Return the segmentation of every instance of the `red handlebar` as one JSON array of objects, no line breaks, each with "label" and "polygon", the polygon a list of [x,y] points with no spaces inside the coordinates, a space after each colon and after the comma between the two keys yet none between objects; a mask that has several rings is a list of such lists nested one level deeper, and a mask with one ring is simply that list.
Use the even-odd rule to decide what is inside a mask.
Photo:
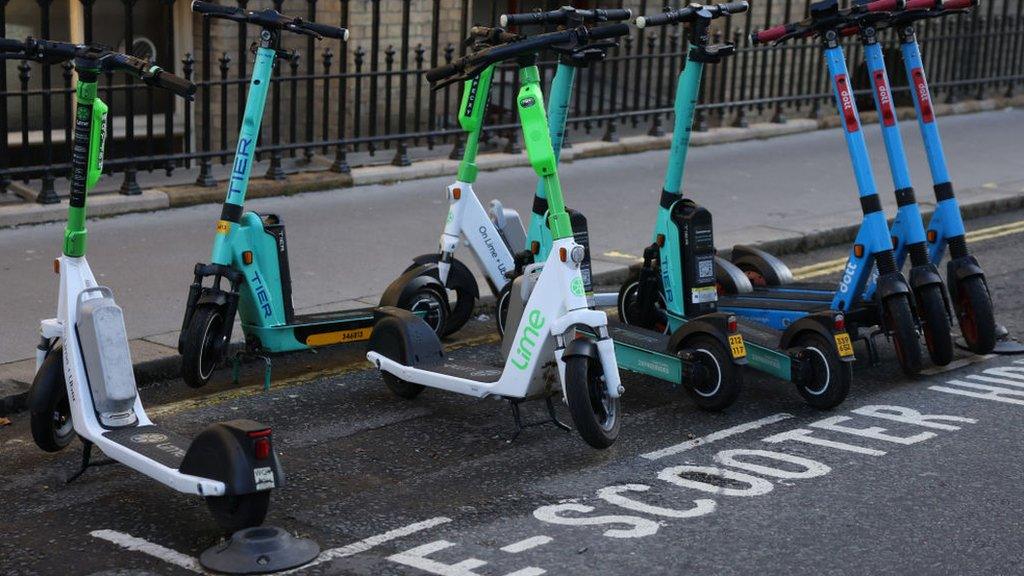
[{"label": "red handlebar", "polygon": [[908,0],[905,9],[909,11],[918,10],[930,10],[935,8],[940,5],[940,0]]},{"label": "red handlebar", "polygon": [[892,12],[898,10],[901,6],[901,2],[898,0],[876,0],[868,3],[865,7],[868,12]]},{"label": "red handlebar", "polygon": [[965,10],[977,6],[978,2],[977,0],[946,0],[941,3],[941,7],[945,10]]},{"label": "red handlebar", "polygon": [[751,38],[752,43],[756,44],[761,43],[767,43],[772,42],[781,38],[787,34],[789,30],[787,25],[779,25],[761,31],[752,33]]}]

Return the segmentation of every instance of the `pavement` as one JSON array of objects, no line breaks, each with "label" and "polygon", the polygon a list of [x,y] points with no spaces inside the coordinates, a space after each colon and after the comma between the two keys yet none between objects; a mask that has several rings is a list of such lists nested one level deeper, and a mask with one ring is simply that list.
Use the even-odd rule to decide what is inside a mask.
[{"label": "pavement", "polygon": [[[451,166],[441,177],[252,200],[246,206],[256,211],[279,213],[287,224],[295,308],[301,313],[375,305],[383,289],[409,264],[414,255],[434,251],[445,210],[444,189],[452,180]],[[766,244],[781,251],[796,251],[849,240],[861,216],[843,139],[835,129],[693,148],[688,156],[687,193],[716,214],[716,244],[722,249],[739,242]],[[134,357],[147,381],[176,372],[176,340],[193,263],[207,260],[220,207],[212,203],[181,208],[90,220],[89,260],[100,282],[111,287],[125,311]],[[586,144],[578,144],[561,171],[568,204],[585,212],[589,221],[595,272],[603,279],[620,274],[637,259],[651,226],[667,156],[664,150],[589,159]],[[38,319],[54,315],[57,286],[50,262],[59,250],[62,223],[0,229],[5,316],[0,324],[0,397],[23,392],[33,375]],[[945,117],[941,120],[946,150],[957,193],[968,214],[1011,209],[1024,203],[1024,181],[1019,170],[1020,131],[1024,125],[1024,109],[1007,109]],[[476,190],[484,203],[495,197],[526,215],[531,203],[534,178],[529,167],[513,167],[480,174]],[[901,123],[916,188],[926,213],[931,203],[931,185],[920,139],[913,121]],[[890,214],[896,209],[877,125],[865,126],[881,196]],[[761,129],[764,136],[798,130],[800,121]]]},{"label": "pavement", "polygon": [[[592,450],[575,435],[546,426],[529,429],[509,443],[513,428],[507,403],[429,390],[411,402],[393,397],[352,346],[343,361],[299,378],[279,380],[265,393],[256,379],[238,388],[219,380],[201,391],[187,389],[180,380],[162,382],[143,391],[149,415],[173,430],[194,435],[209,421],[246,416],[272,424],[276,449],[287,471],[288,484],[275,492],[268,523],[316,540],[324,550],[316,563],[292,574],[423,576],[722,574],[854,575],[859,574],[1018,574],[1024,562],[1020,478],[1024,468],[1024,361],[1019,357],[978,357],[960,353],[952,365],[909,379],[903,376],[889,347],[883,345],[880,365],[857,361],[849,399],[834,411],[818,412],[807,407],[790,385],[748,371],[740,400],[724,413],[701,413],[683,393],[646,378],[624,373],[623,422],[619,441],[606,451]],[[196,557],[218,539],[202,501],[160,488],[138,474],[117,466],[94,468],[69,486],[64,480],[78,466],[78,451],[44,454],[32,445],[26,414],[16,414],[0,432],[0,500],[5,503],[0,558],[4,574],[187,575],[202,573]],[[985,267],[1000,319],[1014,334],[1024,333],[1024,230],[1008,226],[1024,220],[1024,210],[1010,210],[968,222],[974,230],[1003,230],[976,236],[971,248]],[[490,319],[478,319],[450,349],[456,358],[497,358]],[[795,254],[789,262],[800,268],[839,257],[841,247]],[[540,406],[527,406],[529,418],[542,414]]]}]

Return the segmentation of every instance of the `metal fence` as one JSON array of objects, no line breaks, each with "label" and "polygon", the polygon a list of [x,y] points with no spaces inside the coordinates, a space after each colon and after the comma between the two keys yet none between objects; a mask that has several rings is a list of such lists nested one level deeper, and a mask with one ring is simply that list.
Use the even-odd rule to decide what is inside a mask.
[{"label": "metal fence", "polygon": [[[390,162],[401,167],[411,164],[410,147],[461,155],[460,134],[456,120],[459,92],[457,85],[433,92],[423,77],[426,70],[465,53],[461,43],[443,41],[444,36],[464,37],[471,21],[469,0],[462,0],[454,31],[442,11],[442,0],[390,0],[400,6],[398,37],[393,39],[395,15],[381,12],[384,0],[337,0],[336,23],[349,27],[358,8],[358,30],[370,32],[342,44],[299,39],[295,58],[279,61],[256,156],[266,161],[265,178],[284,179],[284,159],[330,158],[332,171],[348,172],[352,163]],[[240,26],[226,42],[209,21],[194,19],[195,53],[176,53],[174,44],[175,0],[158,0],[170,27],[165,53],[177,55],[158,62],[200,85],[196,101],[181,104],[140,84],[109,77],[100,92],[106,101],[117,101],[120,114],[111,114],[106,172],[123,173],[122,194],[139,194],[137,172],[191,170],[200,186],[215,186],[213,165],[229,163],[244,105],[253,31]],[[746,37],[750,31],[804,16],[807,0],[765,0],[763,7],[723,22],[714,40],[735,42],[737,54],[707,69],[694,128],[700,131],[716,125],[744,126],[755,119],[777,122],[831,113],[831,95],[819,47],[811,39],[773,47],[751,47]],[[662,134],[671,120],[674,80],[685,60],[685,37],[680,27],[633,31],[602,63],[592,65],[578,76],[567,140],[601,139],[614,142],[623,133]],[[928,21],[917,25],[934,99],[946,101],[1012,95],[1024,78],[1024,0],[1004,0],[1004,4],[987,3],[968,15]],[[38,202],[58,202],[56,180],[67,175],[73,96],[71,66],[46,71],[36,63],[6,61],[0,85],[0,163],[0,192],[15,179],[39,186]],[[501,66],[495,75],[485,137],[510,154],[520,150],[514,103],[516,74],[513,66]],[[269,3],[279,10],[318,19],[317,0],[274,0]],[[94,19],[96,0],[79,1],[86,42],[98,27],[112,24]],[[122,3],[124,46],[134,46],[133,11],[137,0],[106,0]],[[856,85],[866,86],[860,46],[851,40],[847,52]],[[50,36],[52,0],[13,0],[37,3],[41,36]],[[910,102],[898,59],[891,64],[895,96]],[[0,27],[2,31],[11,1],[0,0]],[[545,80],[554,72],[553,60],[542,61]],[[895,54],[895,38],[884,34],[889,52]],[[29,123],[30,110],[38,111],[39,127]],[[633,7],[647,11],[646,0]]]}]

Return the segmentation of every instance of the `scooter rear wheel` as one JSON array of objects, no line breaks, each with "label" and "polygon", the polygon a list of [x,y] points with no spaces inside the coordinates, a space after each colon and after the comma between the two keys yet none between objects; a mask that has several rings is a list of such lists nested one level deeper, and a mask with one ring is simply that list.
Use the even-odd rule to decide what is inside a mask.
[{"label": "scooter rear wheel", "polygon": [[209,510],[224,535],[228,536],[242,529],[262,525],[269,507],[270,495],[269,489],[260,492],[238,495],[231,495],[207,497],[206,502]]},{"label": "scooter rear wheel", "polygon": [[991,298],[984,281],[979,275],[961,280],[956,287],[955,309],[962,334],[970,350],[977,354],[987,354],[993,351],[996,344],[996,326]]},{"label": "scooter rear wheel", "polygon": [[916,376],[922,370],[922,360],[915,319],[911,310],[909,300],[905,294],[899,294],[889,297],[882,302],[885,327],[891,335],[898,360],[904,373],[909,376]]},{"label": "scooter rear wheel", "polygon": [[606,449],[614,443],[619,433],[620,425],[620,410],[619,399],[608,397],[600,360],[583,356],[574,356],[565,359],[566,396],[569,410],[576,428],[582,438],[591,446],[598,449]]},{"label": "scooter rear wheel", "polygon": [[721,411],[733,404],[739,396],[742,386],[742,378],[725,347],[715,338],[707,334],[696,334],[684,340],[680,347],[680,352],[689,351],[691,361],[695,363],[702,373],[697,380],[684,380],[683,386],[700,409],[708,411]]},{"label": "scooter rear wheel", "polygon": [[439,287],[435,289],[431,287],[422,287],[398,302],[399,307],[418,314],[423,313],[422,318],[440,338],[445,332],[448,312],[446,300]]},{"label": "scooter rear wheel", "polygon": [[[455,293],[455,306],[449,306],[447,318],[442,336],[447,336],[458,331],[469,321],[475,308],[477,289],[475,277],[465,264],[456,258],[452,258],[446,289]],[[406,268],[405,272],[424,264],[437,263],[441,257],[435,253],[418,256],[414,260],[414,264]]]},{"label": "scooter rear wheel", "polygon": [[820,334],[808,331],[797,335],[793,340],[792,345],[803,349],[805,356],[804,361],[809,363],[809,377],[806,381],[795,383],[799,393],[808,405],[820,410],[827,410],[835,407],[842,403],[848,394],[852,379],[852,364],[841,361],[833,343]]},{"label": "scooter rear wheel", "polygon": [[30,426],[34,442],[41,449],[47,452],[57,452],[68,446],[76,436],[71,417],[71,411],[64,379],[62,350],[58,347],[49,352],[36,375],[29,393],[30,403],[33,408],[30,413]]},{"label": "scooter rear wheel", "polygon": [[620,289],[617,301],[617,309],[619,320],[625,324],[642,327],[664,333],[668,330],[668,322],[663,294],[659,291],[655,305],[656,309],[656,319],[652,325],[646,325],[638,319],[640,315],[639,304],[640,287],[638,274],[631,274]]},{"label": "scooter rear wheel", "polygon": [[932,363],[938,366],[946,366],[952,361],[954,354],[953,339],[950,329],[951,323],[941,285],[924,286],[915,296],[918,314],[922,324],[922,330],[928,352]]},{"label": "scooter rear wheel", "polygon": [[205,305],[197,308],[189,322],[182,355],[182,377],[186,384],[193,388],[199,388],[207,384],[214,371],[223,359],[220,354],[215,351],[216,340],[220,335],[224,320],[224,314],[221,306]]}]

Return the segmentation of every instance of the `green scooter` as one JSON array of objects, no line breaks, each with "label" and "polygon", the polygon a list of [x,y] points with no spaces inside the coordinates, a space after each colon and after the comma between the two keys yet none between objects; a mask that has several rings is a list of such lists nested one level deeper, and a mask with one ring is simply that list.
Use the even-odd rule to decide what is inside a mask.
[{"label": "green scooter", "polygon": [[[235,315],[240,317],[248,351],[253,354],[290,352],[328,345],[366,341],[373,330],[375,307],[299,315],[293,310],[288,252],[284,224],[278,215],[242,211],[275,59],[292,57],[279,46],[282,31],[319,38],[347,39],[348,30],[289,17],[272,10],[255,12],[196,0],[191,9],[205,16],[252,24],[261,30],[244,116],[227,193],[213,243],[211,262],[196,264],[177,347],[182,356],[182,377],[189,386],[202,387],[227,356]],[[382,297],[381,304],[408,309],[424,319],[439,334],[443,333],[448,306],[444,286],[429,271],[430,264],[405,273]],[[266,357],[265,386],[270,386],[270,361]]]}]

